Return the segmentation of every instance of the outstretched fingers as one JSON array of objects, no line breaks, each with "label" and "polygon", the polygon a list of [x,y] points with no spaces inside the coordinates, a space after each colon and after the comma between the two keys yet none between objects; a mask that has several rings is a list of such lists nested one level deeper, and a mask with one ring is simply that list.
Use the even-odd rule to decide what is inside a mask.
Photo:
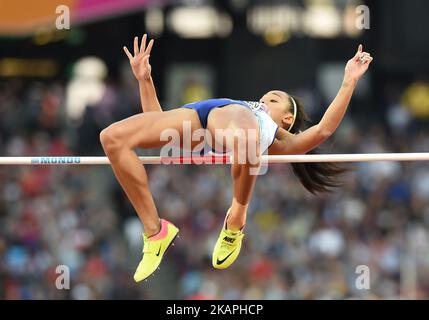
[{"label": "outstretched fingers", "polygon": [[125,53],[129,59],[130,61],[133,57],[131,53],[130,53],[126,46],[124,46],[123,49]]},{"label": "outstretched fingers", "polygon": [[134,56],[137,56],[139,52],[138,39],[138,37],[134,37]]},{"label": "outstretched fingers", "polygon": [[140,53],[144,53],[146,49],[144,48],[146,48],[147,34],[144,34],[142,38],[142,41],[140,47]]},{"label": "outstretched fingers", "polygon": [[140,58],[144,56],[150,55],[154,42],[152,38],[146,48],[147,34],[143,34],[142,40],[140,46],[139,45],[139,41],[138,37],[134,37],[134,45],[133,43],[134,49],[134,55],[130,53],[130,52],[126,46],[122,47],[125,53],[130,60],[134,59],[132,58],[140,57]]},{"label": "outstretched fingers", "polygon": [[154,39],[151,39],[149,43],[145,52],[146,55],[150,55],[150,53],[152,49],[154,43]]}]

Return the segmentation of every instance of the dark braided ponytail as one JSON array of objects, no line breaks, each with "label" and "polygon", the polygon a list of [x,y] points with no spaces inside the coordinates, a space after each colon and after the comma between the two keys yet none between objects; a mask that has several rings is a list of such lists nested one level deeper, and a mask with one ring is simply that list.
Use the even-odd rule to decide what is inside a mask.
[{"label": "dark braided ponytail", "polygon": [[[320,192],[329,192],[331,187],[332,188],[341,186],[341,181],[337,180],[339,176],[349,171],[349,169],[334,163],[292,163],[292,168],[294,173],[299,179],[302,184],[307,190],[313,194]],[[293,106],[293,102],[292,99],[294,99],[297,107],[296,114],[296,118],[292,128],[291,128],[290,132],[296,134],[305,129],[310,119],[305,112],[301,100],[293,96],[289,95],[290,105]],[[307,153],[310,154],[319,154],[318,149],[317,148]]]}]

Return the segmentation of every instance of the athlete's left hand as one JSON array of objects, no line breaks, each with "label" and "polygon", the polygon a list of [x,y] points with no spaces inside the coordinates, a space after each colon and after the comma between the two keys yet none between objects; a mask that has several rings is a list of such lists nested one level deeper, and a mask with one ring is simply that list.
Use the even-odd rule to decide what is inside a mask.
[{"label": "athlete's left hand", "polygon": [[359,80],[362,75],[367,71],[370,64],[373,60],[369,52],[364,52],[363,49],[362,45],[359,45],[357,52],[353,58],[348,61],[346,66],[345,69],[345,77],[349,79],[358,80]]},{"label": "athlete's left hand", "polygon": [[138,41],[138,37],[134,37],[134,56],[130,53],[128,49],[124,45],[123,49],[129,59],[132,70],[134,75],[139,82],[145,80],[150,79],[151,75],[151,66],[149,62],[150,53],[152,49],[154,41],[152,38],[146,48],[147,34],[143,35],[141,44],[139,49]]}]

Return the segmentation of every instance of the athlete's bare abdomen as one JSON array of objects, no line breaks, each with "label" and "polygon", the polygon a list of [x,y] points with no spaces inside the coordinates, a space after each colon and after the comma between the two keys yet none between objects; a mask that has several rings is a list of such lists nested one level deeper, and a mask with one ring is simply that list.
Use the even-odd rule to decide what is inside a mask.
[{"label": "athlete's bare abdomen", "polygon": [[[257,135],[259,129],[257,120],[252,111],[242,105],[232,104],[220,108],[216,108],[211,111],[208,118],[207,129],[210,133],[211,139],[211,147],[218,152],[226,152],[231,151],[231,141],[228,141],[228,138],[222,135],[222,130],[226,133],[233,133],[228,135],[229,138],[233,138],[234,133],[237,129],[241,129],[245,132],[250,129],[255,130]],[[210,146],[209,138],[207,142]]]}]

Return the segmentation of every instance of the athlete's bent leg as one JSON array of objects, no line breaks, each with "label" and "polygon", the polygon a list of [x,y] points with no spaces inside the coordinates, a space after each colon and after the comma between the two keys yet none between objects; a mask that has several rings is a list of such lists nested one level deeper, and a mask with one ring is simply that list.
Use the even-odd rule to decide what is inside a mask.
[{"label": "athlete's bent leg", "polygon": [[110,161],[115,175],[136,211],[144,227],[144,239],[143,258],[138,267],[134,276],[135,281],[141,281],[153,273],[159,265],[164,254],[177,235],[178,229],[172,224],[165,220],[160,220],[149,188],[147,175],[144,167],[133,148],[137,147],[148,148],[159,148],[168,142],[160,140],[162,132],[167,129],[175,129],[183,139],[183,121],[190,121],[192,130],[200,128],[200,123],[195,111],[187,109],[177,109],[165,112],[151,112],[137,115],[113,124],[101,132],[100,139],[106,154]]},{"label": "athlete's bent leg", "polygon": [[232,179],[233,177],[233,197],[232,204],[228,212],[222,229],[214,249],[212,259],[213,266],[218,269],[223,269],[228,267],[235,261],[239,254],[244,235],[243,228],[245,224],[247,209],[250,202],[260,165],[259,134],[259,129],[258,124],[252,114],[243,111],[237,116],[236,111],[225,108],[224,110],[214,113],[210,120],[215,123],[217,128],[222,127],[230,131],[234,135],[233,144],[228,146],[228,150],[233,150]]},{"label": "athlete's bent leg", "polygon": [[144,226],[146,236],[150,236],[158,232],[160,227],[159,217],[152,196],[149,189],[146,171],[134,150],[136,147],[147,148],[160,148],[168,142],[159,140],[163,130],[170,129],[175,129],[182,135],[184,121],[190,121],[192,130],[199,128],[200,126],[198,118],[193,110],[185,109],[177,109],[166,112],[150,112],[136,115],[113,124],[108,127],[101,132],[100,138],[103,148],[111,163],[112,168],[116,177],[130,200]]}]

